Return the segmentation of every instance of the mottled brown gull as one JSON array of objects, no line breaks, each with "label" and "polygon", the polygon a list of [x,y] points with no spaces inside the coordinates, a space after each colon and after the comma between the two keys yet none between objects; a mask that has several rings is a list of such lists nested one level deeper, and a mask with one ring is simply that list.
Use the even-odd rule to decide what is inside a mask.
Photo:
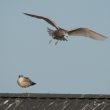
[{"label": "mottled brown gull", "polygon": [[[82,36],[91,38],[95,40],[101,41],[106,39],[107,37],[90,29],[86,28],[83,27],[69,30],[66,30],[61,28],[52,20],[47,17],[35,15],[33,14],[23,13],[26,15],[40,19],[44,20],[45,21],[57,29],[53,30],[48,28],[48,32],[51,37],[52,35],[52,38],[57,40],[58,41],[54,44],[57,44],[59,40],[62,41],[67,41],[67,38],[65,37],[72,36]],[[50,42],[52,41],[51,39]]]},{"label": "mottled brown gull", "polygon": [[32,79],[29,79],[29,78],[22,75],[19,75],[18,79],[17,80],[18,85],[23,88],[27,88],[27,87],[37,84],[34,82],[30,80]]}]

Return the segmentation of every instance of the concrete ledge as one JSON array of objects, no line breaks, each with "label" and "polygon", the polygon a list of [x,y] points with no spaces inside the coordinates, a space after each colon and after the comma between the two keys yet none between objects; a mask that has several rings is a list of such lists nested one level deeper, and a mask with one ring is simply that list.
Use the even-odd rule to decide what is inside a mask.
[{"label": "concrete ledge", "polygon": [[0,110],[110,110],[110,95],[96,94],[51,94],[31,93],[0,93]]},{"label": "concrete ledge", "polygon": [[85,98],[89,99],[87,98],[92,99],[90,98],[96,99],[94,98],[103,99],[101,98],[105,99],[103,98],[109,99],[110,97],[110,95],[98,94],[52,94],[48,93],[42,94],[44,93],[40,94],[42,93],[0,93],[0,98],[10,98],[8,97],[13,98],[26,98],[26,97],[30,98],[28,97],[33,98],[65,98],[63,99],[67,98],[71,98],[76,99],[76,98],[80,99],[84,99],[82,98],[87,99]]}]

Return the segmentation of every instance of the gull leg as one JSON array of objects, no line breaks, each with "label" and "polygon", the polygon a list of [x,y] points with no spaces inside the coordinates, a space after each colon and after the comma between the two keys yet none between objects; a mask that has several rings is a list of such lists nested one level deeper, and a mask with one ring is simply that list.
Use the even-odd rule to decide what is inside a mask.
[{"label": "gull leg", "polygon": [[64,41],[68,41],[66,38]]},{"label": "gull leg", "polygon": [[67,39],[64,41],[69,41]]},{"label": "gull leg", "polygon": [[63,41],[69,41],[65,38],[63,38]]},{"label": "gull leg", "polygon": [[23,89],[25,89],[25,93],[28,93],[26,88]]},{"label": "gull leg", "polygon": [[58,43],[58,39],[55,43],[56,46]]},{"label": "gull leg", "polygon": [[52,38],[49,42],[49,45],[52,41]]}]

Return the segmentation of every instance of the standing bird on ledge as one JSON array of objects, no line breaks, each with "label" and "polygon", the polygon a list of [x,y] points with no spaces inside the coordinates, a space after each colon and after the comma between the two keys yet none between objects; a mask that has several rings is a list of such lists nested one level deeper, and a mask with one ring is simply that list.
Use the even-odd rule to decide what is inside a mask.
[{"label": "standing bird on ledge", "polygon": [[27,88],[27,87],[35,85],[37,83],[32,82],[29,78],[22,75],[19,75],[18,79],[17,80],[18,85],[23,88]]},{"label": "standing bird on ledge", "polygon": [[[58,41],[54,44],[57,44],[59,40],[62,41],[67,41],[67,38],[66,40],[65,36],[68,37],[68,35],[71,36],[83,36],[91,38],[97,40],[101,41],[106,39],[107,37],[101,34],[91,30],[87,28],[80,28],[68,30],[63,29],[56,25],[56,23],[50,19],[46,17],[42,16],[35,15],[26,13],[23,13],[26,15],[40,19],[44,20],[51,25],[57,29],[55,30],[53,30],[48,28],[48,32],[51,37],[52,35],[52,38],[57,40]],[[51,39],[49,43],[52,41]]]}]

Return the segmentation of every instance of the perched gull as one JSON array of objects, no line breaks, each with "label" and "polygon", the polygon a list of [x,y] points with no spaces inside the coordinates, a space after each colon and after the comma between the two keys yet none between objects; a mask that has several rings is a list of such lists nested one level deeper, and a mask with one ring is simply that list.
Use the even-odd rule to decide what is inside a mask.
[{"label": "perched gull", "polygon": [[19,75],[18,79],[17,80],[18,85],[23,88],[27,88],[27,87],[37,84],[33,82],[32,82],[29,78],[22,75]]},{"label": "perched gull", "polygon": [[[67,38],[66,40],[65,36],[68,37],[68,35],[71,36],[83,36],[91,38],[97,40],[101,41],[106,39],[107,37],[90,29],[81,27],[81,28],[74,29],[68,30],[63,29],[58,26],[57,25],[54,21],[46,17],[42,16],[40,16],[32,14],[24,13],[26,15],[40,19],[44,20],[45,21],[57,29],[55,30],[53,30],[48,28],[48,32],[51,37],[52,35],[52,38],[57,40],[58,41],[54,44],[57,44],[59,40],[62,41],[67,41]],[[51,39],[50,42],[52,41]]]}]

